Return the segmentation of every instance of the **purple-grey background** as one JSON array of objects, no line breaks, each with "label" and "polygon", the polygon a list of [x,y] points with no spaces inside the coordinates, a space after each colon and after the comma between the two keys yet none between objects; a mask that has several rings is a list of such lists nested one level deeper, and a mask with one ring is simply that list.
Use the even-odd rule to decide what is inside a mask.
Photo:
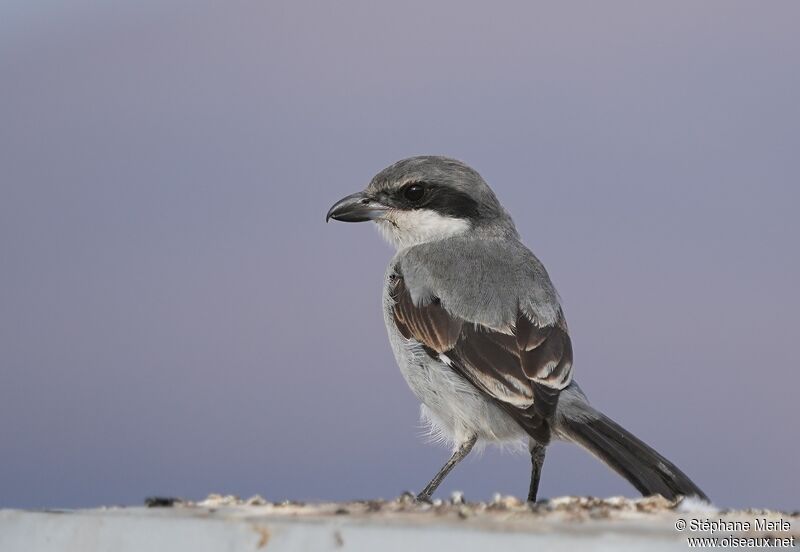
[{"label": "purple-grey background", "polygon": [[[398,373],[385,338],[379,303],[382,274],[392,251],[368,225],[324,225],[324,213],[335,200],[363,187],[375,172],[399,158],[424,152],[455,156],[478,168],[514,216],[525,241],[545,263],[563,298],[575,346],[576,376],[594,403],[682,466],[721,506],[798,508],[798,370],[800,143],[800,4],[793,2],[451,2],[149,1],[141,2],[9,0],[0,9],[0,506],[34,507],[136,504],[152,493],[199,498],[211,491],[294,499],[388,497],[423,486],[449,453],[420,439],[416,402]],[[551,448],[543,479],[542,495],[637,493],[579,448],[561,443]],[[527,490],[527,457],[491,451],[464,462],[443,485],[442,493],[462,488],[471,499]]]}]

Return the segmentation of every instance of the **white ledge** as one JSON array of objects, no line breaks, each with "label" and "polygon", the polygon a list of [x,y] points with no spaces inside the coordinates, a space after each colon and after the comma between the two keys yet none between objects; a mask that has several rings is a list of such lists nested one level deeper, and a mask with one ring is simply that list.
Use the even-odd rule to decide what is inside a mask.
[{"label": "white ledge", "polygon": [[763,511],[720,512],[706,505],[695,511],[660,499],[556,499],[532,508],[512,498],[500,498],[490,503],[438,502],[433,505],[420,505],[407,500],[311,504],[274,504],[256,500],[248,504],[220,496],[199,503],[180,503],[172,507],[151,508],[134,507],[60,511],[0,510],[0,550],[4,552],[37,552],[41,551],[80,552],[106,551],[123,552],[148,550],[197,552],[229,550],[304,551],[375,551],[448,550],[490,552],[501,550],[609,550],[687,550],[687,537],[710,535],[675,530],[678,519],[750,520],[756,517],[788,520],[792,530],[769,534],[780,537],[797,536],[800,520],[797,515]]}]

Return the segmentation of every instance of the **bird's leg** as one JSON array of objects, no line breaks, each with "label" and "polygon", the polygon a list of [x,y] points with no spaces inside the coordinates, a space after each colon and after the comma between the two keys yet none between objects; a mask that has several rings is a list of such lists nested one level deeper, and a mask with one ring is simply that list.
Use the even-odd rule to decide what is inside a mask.
[{"label": "bird's leg", "polygon": [[464,458],[470,453],[477,440],[477,436],[473,435],[466,441],[461,444],[455,451],[450,458],[422,491],[417,496],[417,501],[429,502],[432,495],[443,480],[454,467]]},{"label": "bird's leg", "polygon": [[546,446],[535,441],[531,440],[530,449],[532,468],[528,497],[528,502],[536,502],[542,467],[545,459]]}]

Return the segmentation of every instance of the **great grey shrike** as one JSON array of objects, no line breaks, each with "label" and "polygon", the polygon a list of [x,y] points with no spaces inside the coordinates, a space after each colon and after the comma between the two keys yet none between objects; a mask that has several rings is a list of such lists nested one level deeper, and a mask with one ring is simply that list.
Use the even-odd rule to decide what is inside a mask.
[{"label": "great grey shrike", "polygon": [[398,249],[386,272],[382,306],[391,346],[405,380],[421,402],[422,415],[433,431],[453,446],[453,455],[416,498],[427,502],[443,479],[478,443],[502,443],[527,441],[533,467],[527,500],[535,503],[547,445],[554,439],[576,442],[617,472],[644,495],[660,494],[671,500],[681,495],[706,499],[705,493],[671,462],[591,405],[573,377],[571,340],[559,297],[543,265],[521,242],[512,219],[479,174],[460,161],[435,155],[404,159],[377,173],[364,191],[347,196],[332,206],[325,218],[346,222],[374,221],[385,237]]}]

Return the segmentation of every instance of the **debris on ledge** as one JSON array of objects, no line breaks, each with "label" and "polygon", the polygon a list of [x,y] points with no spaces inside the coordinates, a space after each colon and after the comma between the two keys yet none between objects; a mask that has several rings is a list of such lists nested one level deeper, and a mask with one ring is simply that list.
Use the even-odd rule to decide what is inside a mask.
[{"label": "debris on ledge", "polygon": [[[538,546],[546,550],[642,550],[686,550],[694,537],[750,539],[788,539],[789,544],[800,542],[800,512],[789,513],[766,510],[721,510],[695,499],[669,501],[659,496],[635,499],[622,498],[561,497],[530,504],[512,496],[497,496],[486,502],[466,502],[462,493],[454,493],[449,499],[420,504],[409,493],[392,500],[371,500],[340,502],[271,502],[257,495],[245,500],[235,496],[213,494],[199,501],[157,497],[147,499],[145,507],[108,507],[96,509],[52,512],[25,512],[0,509],[0,550],[39,550],[86,551],[113,549],[117,552],[147,549],[191,551],[218,550],[339,550],[368,551],[449,550],[486,552],[487,547]],[[740,542],[721,541],[715,547],[748,548]]]}]

